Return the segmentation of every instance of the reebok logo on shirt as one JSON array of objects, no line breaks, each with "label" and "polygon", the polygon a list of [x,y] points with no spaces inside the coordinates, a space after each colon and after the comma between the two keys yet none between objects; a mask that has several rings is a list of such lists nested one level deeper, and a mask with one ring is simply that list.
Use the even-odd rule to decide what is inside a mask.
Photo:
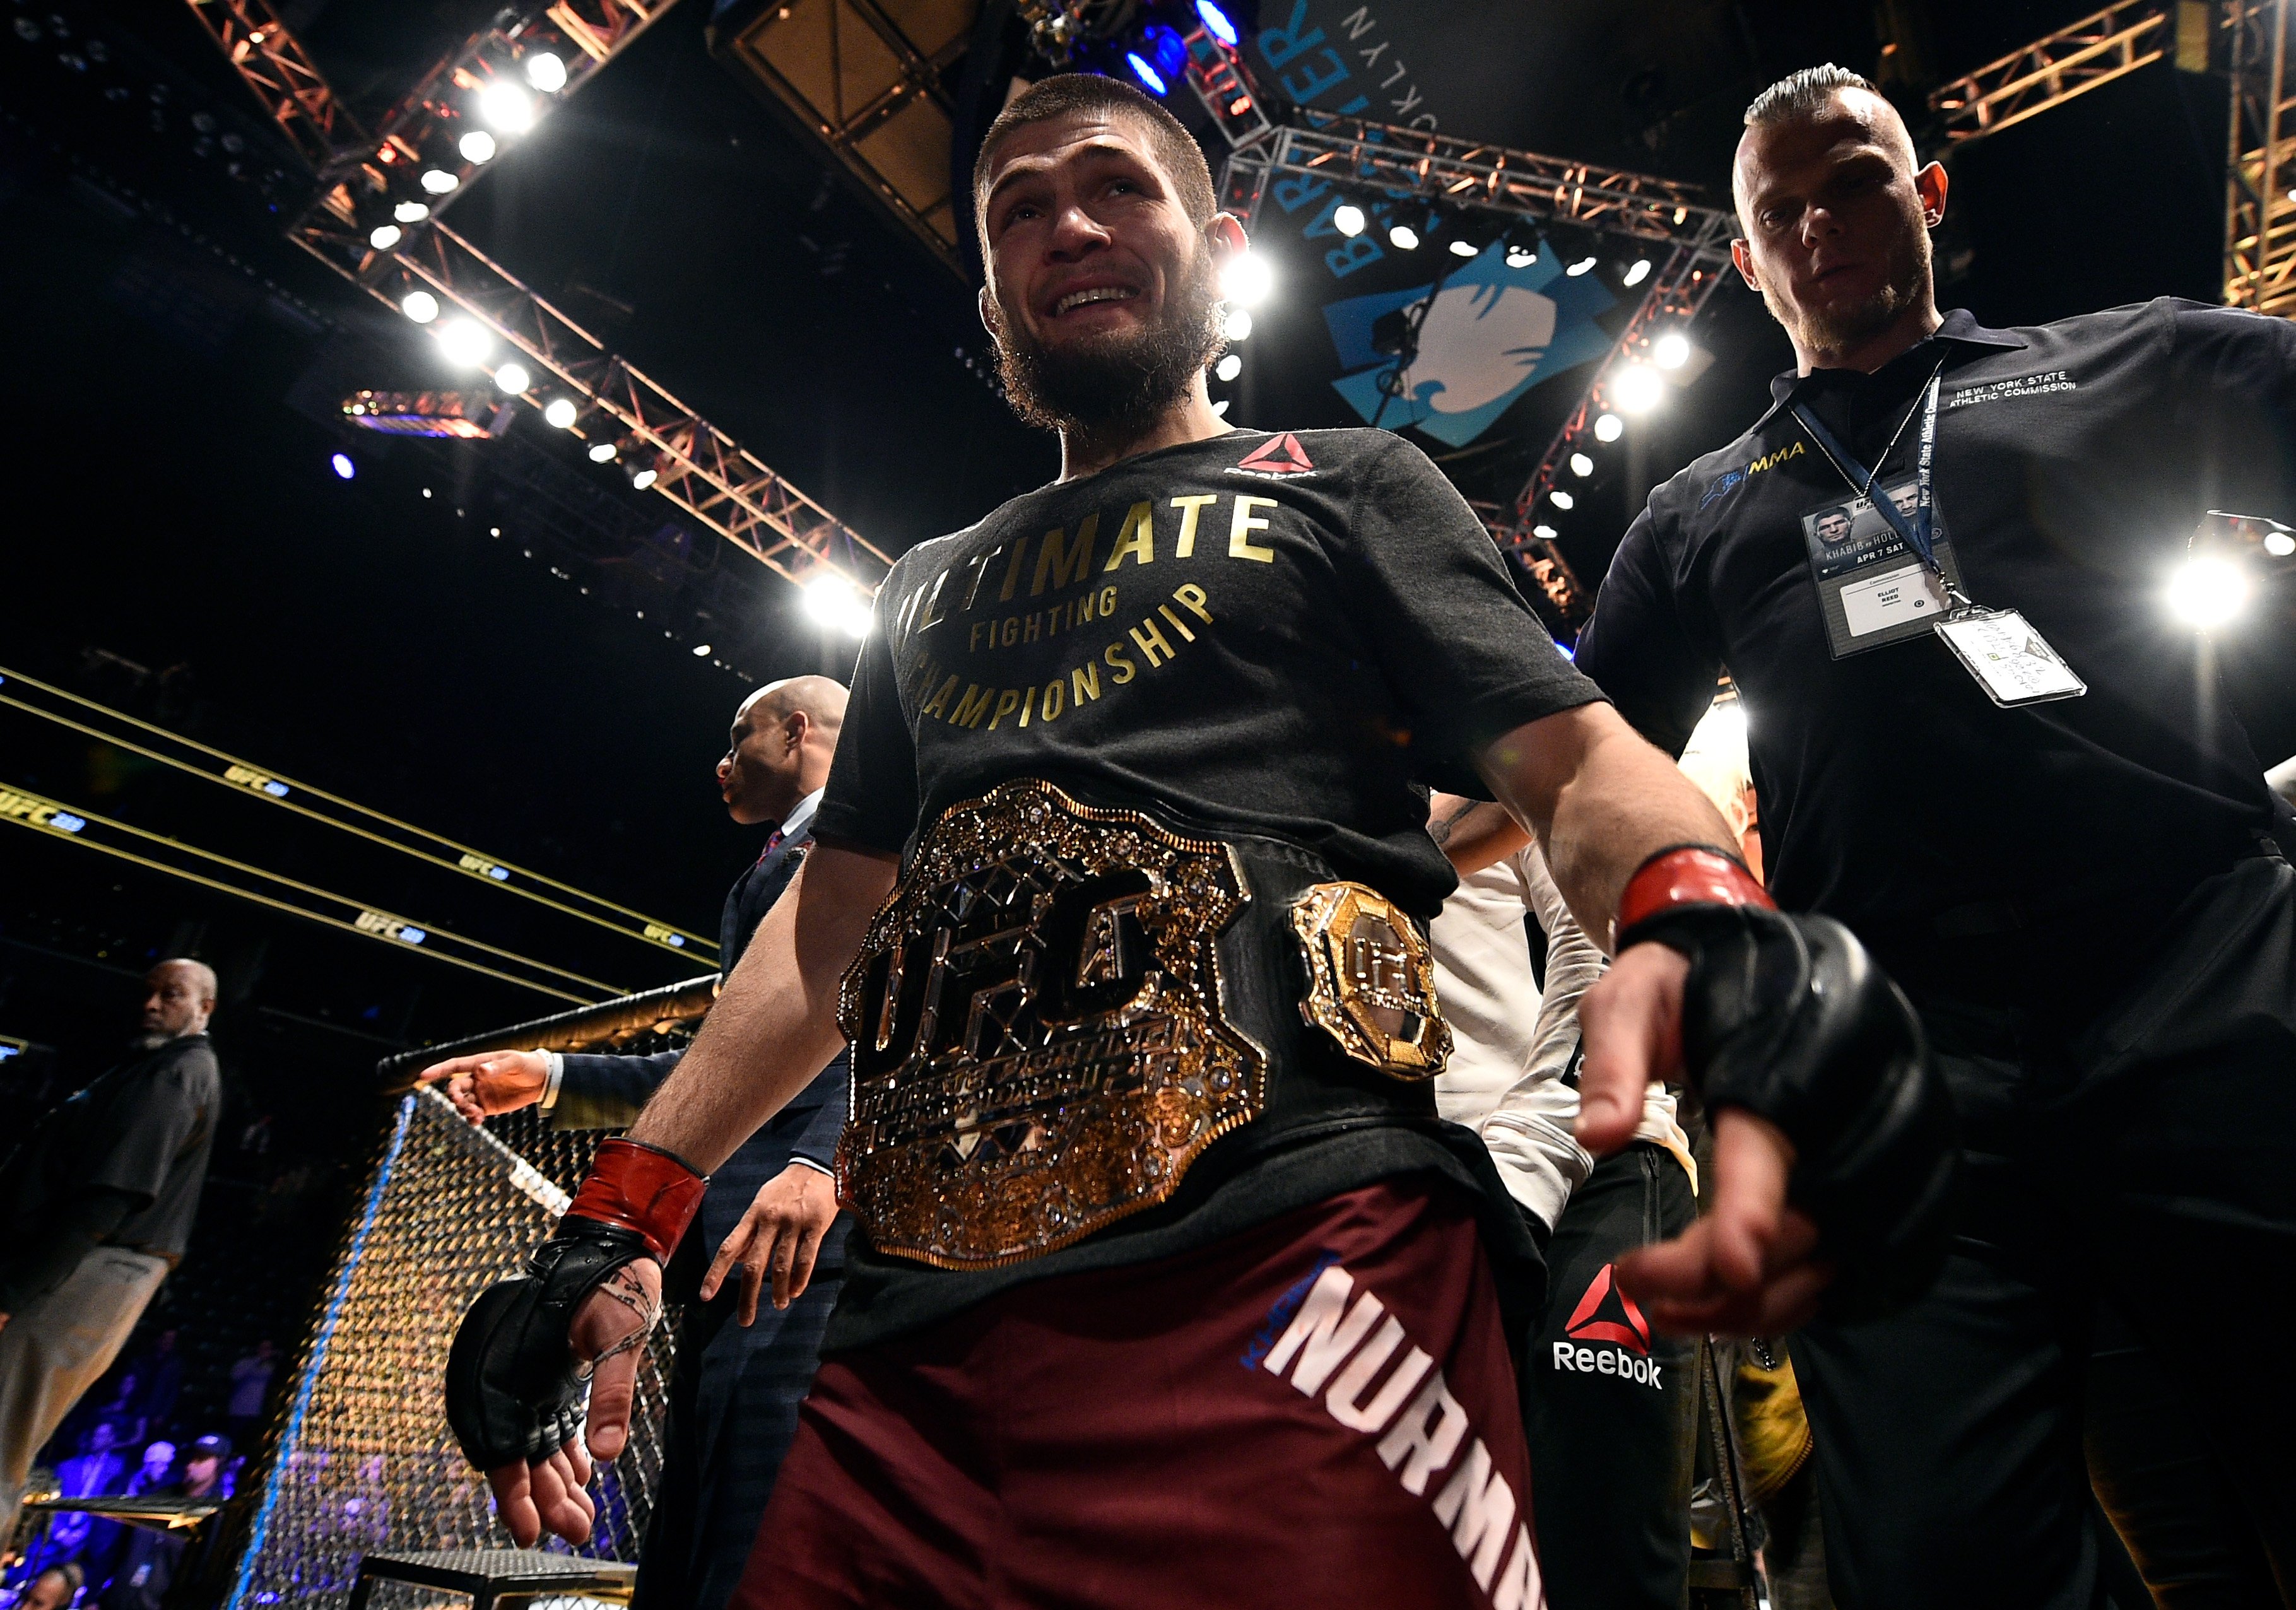
[{"label": "reebok logo on shirt", "polygon": [[1235,470],[1272,477],[1292,477],[1313,472],[1314,467],[1295,434],[1285,432],[1271,439],[1253,451],[1234,467]]},{"label": "reebok logo on shirt", "polygon": [[[1611,1376],[1662,1390],[1661,1364],[1650,1357],[1650,1333],[1647,1320],[1629,1297],[1617,1287],[1612,1265],[1605,1263],[1592,1280],[1565,1324],[1565,1339],[1552,1344],[1552,1366],[1558,1370]],[[1587,1344],[1612,1344],[1599,1347]]]}]

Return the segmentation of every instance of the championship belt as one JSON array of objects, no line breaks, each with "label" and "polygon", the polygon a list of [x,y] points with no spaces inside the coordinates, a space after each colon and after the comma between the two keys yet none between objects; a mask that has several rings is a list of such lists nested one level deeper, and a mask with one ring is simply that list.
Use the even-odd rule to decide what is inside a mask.
[{"label": "championship belt", "polygon": [[[896,892],[876,916],[841,987],[839,1021],[852,1049],[850,1112],[836,1155],[839,1196],[860,1214],[875,1249],[947,1269],[988,1269],[1053,1252],[1169,1197],[1193,1161],[1218,1139],[1259,1117],[1385,1111],[1400,1080],[1421,1083],[1439,1068],[1449,1034],[1436,1012],[1425,941],[1411,920],[1365,886],[1317,881],[1295,848],[1177,833],[1139,811],[1091,807],[1039,780],[1016,780],[949,810],[926,832]],[[1378,1069],[1373,1094],[1328,1086],[1291,1063],[1329,1062],[1334,1044],[1359,1067]]]}]

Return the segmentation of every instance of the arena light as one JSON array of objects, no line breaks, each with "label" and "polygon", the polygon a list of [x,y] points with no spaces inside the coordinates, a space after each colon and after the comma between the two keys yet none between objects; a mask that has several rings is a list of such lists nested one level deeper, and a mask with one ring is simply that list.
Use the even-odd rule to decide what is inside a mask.
[{"label": "arena light", "polygon": [[1254,329],[1253,317],[1249,311],[1237,307],[1227,314],[1223,328],[1224,335],[1229,341],[1240,341],[1249,339]]},{"label": "arena light", "polygon": [[570,398],[561,396],[550,402],[544,410],[544,418],[546,423],[557,429],[567,429],[573,426],[578,415],[577,405]]},{"label": "arena light", "polygon": [[1160,98],[1179,82],[1186,68],[1186,48],[1177,33],[1167,25],[1152,22],[1142,29],[1136,48],[1127,53],[1126,61],[1141,85]]},{"label": "arena light", "polygon": [[2285,558],[2296,554],[2296,535],[2285,531],[2275,531],[2264,535],[2261,544],[2264,552],[2272,557]]},{"label": "arena light", "polygon": [[1575,506],[1575,499],[1571,494],[1559,487],[1551,491],[1549,495],[1553,505],[1557,509],[1569,513]]},{"label": "arena light", "polygon": [[442,349],[450,362],[463,367],[474,368],[483,365],[493,351],[495,341],[492,333],[476,320],[467,317],[455,317],[439,325],[437,335]]},{"label": "arena light", "polygon": [[1518,244],[1509,246],[1505,257],[1505,266],[1517,269],[1525,268],[1535,265],[1538,259],[1536,249]]},{"label": "arena light", "polygon": [[1583,453],[1573,453],[1569,459],[1569,465],[1574,474],[1583,478],[1591,477],[1595,468],[1595,463],[1590,456]]},{"label": "arena light", "polygon": [[397,224],[387,224],[379,226],[371,232],[369,241],[370,246],[378,250],[389,250],[395,247],[403,237],[403,230]]},{"label": "arena light", "polygon": [[650,489],[659,478],[659,470],[655,464],[649,462],[632,467],[627,477],[634,489],[640,491]]},{"label": "arena light", "polygon": [[1398,224],[1390,227],[1388,237],[1390,244],[1398,249],[1407,251],[1415,250],[1421,243],[1417,232],[1406,225]]},{"label": "arena light", "polygon": [[494,371],[494,380],[497,389],[508,396],[521,396],[529,388],[532,383],[530,373],[523,364],[512,361],[500,365]]},{"label": "arena light", "polygon": [[393,208],[393,218],[401,225],[411,225],[422,222],[430,217],[430,207],[422,202],[410,200],[398,202]]},{"label": "arena light", "polygon": [[1614,413],[1605,412],[1597,416],[1594,424],[1594,433],[1598,441],[1607,443],[1616,442],[1623,435],[1624,422],[1620,416]]},{"label": "arena light", "polygon": [[475,103],[479,117],[494,129],[508,134],[524,133],[532,127],[535,118],[534,100],[524,89],[507,80],[498,79],[480,92]]},{"label": "arena light", "polygon": [[1595,256],[1590,254],[1565,267],[1565,274],[1573,277],[1582,276],[1596,266],[1597,259]]},{"label": "arena light", "polygon": [[482,164],[492,159],[497,154],[497,144],[493,135],[483,130],[472,130],[462,135],[457,149],[465,159],[475,164]]},{"label": "arena light", "polygon": [[1127,64],[1136,79],[1159,99],[1168,94],[1169,87],[1153,66],[1136,50],[1127,53],[1126,59]]},{"label": "arena light", "polygon": [[403,298],[400,306],[406,316],[418,324],[428,324],[439,316],[439,305],[436,298],[427,290],[416,289],[410,291]]},{"label": "arena light", "polygon": [[824,627],[838,629],[855,638],[865,636],[870,625],[871,610],[868,603],[842,576],[823,573],[807,583],[802,592],[806,613]]},{"label": "arena light", "polygon": [[2172,617],[2196,630],[2208,631],[2229,624],[2243,613],[2251,589],[2246,568],[2232,559],[2215,554],[2202,554],[2185,560],[2171,576],[2165,595]]},{"label": "arena light", "polygon": [[1224,382],[1233,382],[1240,374],[1242,365],[1239,354],[1229,353],[1222,356],[1215,366],[1214,372],[1217,379]]},{"label": "arena light", "polygon": [[1233,48],[1238,45],[1240,36],[1235,25],[1223,10],[1211,0],[1195,0],[1195,11],[1209,32],[1224,45]]},{"label": "arena light", "polygon": [[1464,258],[1471,258],[1479,255],[1479,248],[1471,241],[1466,240],[1455,238],[1447,243],[1447,249],[1452,255]]},{"label": "arena light", "polygon": [[333,472],[340,479],[347,481],[352,480],[357,475],[356,462],[346,453],[339,451],[331,455],[329,462]]},{"label": "arena light", "polygon": [[1230,257],[1220,271],[1220,291],[1223,301],[1246,307],[1255,306],[1265,301],[1273,291],[1275,278],[1272,267],[1264,255],[1247,249]]},{"label": "arena light", "polygon": [[1557,529],[1550,525],[1542,523],[1534,526],[1531,535],[1540,539],[1551,542],[1556,540],[1559,535]]},{"label": "arena light", "polygon": [[602,464],[612,462],[618,456],[618,449],[615,444],[610,441],[599,441],[590,445],[586,451],[591,462]]},{"label": "arena light", "polygon": [[1628,413],[1647,413],[1657,405],[1663,394],[1664,381],[1657,371],[1645,364],[1635,364],[1625,366],[1609,381],[1611,398],[1619,408]]},{"label": "arena light", "polygon": [[1649,277],[1652,266],[1651,261],[1645,257],[1637,259],[1625,270],[1620,282],[1623,287],[1631,288],[1637,286]]},{"label": "arena light", "polygon": [[565,86],[569,78],[563,61],[554,53],[546,51],[537,53],[525,59],[524,69],[528,80],[536,89],[545,94],[555,94]]},{"label": "arena light", "polygon": [[691,651],[695,658],[708,658],[711,652],[711,645],[705,642],[695,646]]},{"label": "arena light", "polygon": [[1342,236],[1351,238],[1360,235],[1367,226],[1367,217],[1360,206],[1349,202],[1341,204],[1334,208],[1332,219],[1333,226]]},{"label": "arena light", "polygon": [[431,168],[424,171],[420,179],[424,190],[434,195],[445,195],[455,190],[460,184],[459,176],[442,168]]},{"label": "arena light", "polygon": [[1670,371],[1681,369],[1691,357],[1691,345],[1686,336],[1678,331],[1671,331],[1659,337],[1652,347],[1652,360],[1659,368]]}]

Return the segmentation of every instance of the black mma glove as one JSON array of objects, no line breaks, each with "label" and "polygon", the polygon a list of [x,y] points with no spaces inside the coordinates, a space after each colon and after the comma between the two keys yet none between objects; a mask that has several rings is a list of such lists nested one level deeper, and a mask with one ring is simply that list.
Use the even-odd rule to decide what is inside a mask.
[{"label": "black mma glove", "polygon": [[[580,1434],[590,1366],[577,1366],[568,1338],[572,1318],[585,1299],[624,1266],[644,1257],[666,1264],[701,1201],[707,1180],[668,1152],[639,1142],[616,1139],[602,1143],[593,1167],[552,1237],[532,1254],[527,1274],[494,1284],[474,1302],[457,1329],[447,1367],[446,1394],[448,1422],[467,1459],[482,1472],[520,1460],[538,1463]],[[642,1323],[624,1346],[643,1345],[657,1314],[641,1312]]]},{"label": "black mma glove", "polygon": [[1825,917],[1784,915],[1735,860],[1702,847],[1665,851],[1639,869],[1622,899],[1618,948],[1652,940],[1689,959],[1681,1028],[1685,1073],[1710,1107],[1737,1106],[1777,1125],[1797,1150],[1788,1194],[1819,1229],[1819,1254],[1838,1270],[1823,1304],[1829,1317],[1851,1320],[1890,1312],[1917,1299],[1933,1280],[1949,1239],[1949,1193],[1957,1158],[1956,1115],[1912,1008],[1845,927]]}]

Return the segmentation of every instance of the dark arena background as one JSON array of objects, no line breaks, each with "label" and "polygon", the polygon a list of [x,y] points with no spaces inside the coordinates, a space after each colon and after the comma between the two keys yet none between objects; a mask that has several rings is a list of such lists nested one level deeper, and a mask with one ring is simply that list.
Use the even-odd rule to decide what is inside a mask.
[{"label": "dark arena background", "polygon": [[[745,692],[796,673],[850,674],[868,596],[895,557],[1057,472],[1054,443],[1012,418],[973,301],[980,271],[964,190],[979,138],[1017,81],[1081,66],[1144,85],[1195,132],[1266,272],[1210,388],[1231,423],[1391,428],[1426,451],[1485,518],[1525,595],[1566,647],[1647,491],[1761,411],[1790,348],[1729,265],[1728,165],[1746,101],[1781,73],[1830,59],[1874,78],[1954,176],[1939,297],[2002,326],[2169,294],[2296,317],[2296,135],[2289,0],[7,0],[0,52],[0,275],[9,500],[0,546],[0,1120],[11,1140],[120,1054],[153,960],[194,955],[214,966],[226,1109],[190,1253],[40,1463],[83,1458],[102,1425],[119,1446],[232,1436],[222,1508],[203,1518],[171,1604],[341,1607],[364,1553],[508,1546],[443,1425],[439,1374],[455,1315],[543,1236],[586,1165],[589,1145],[518,1114],[475,1132],[407,1078],[444,1044],[648,1048],[691,1032],[715,968],[718,901],[758,847],[720,809],[709,772]],[[2218,649],[2267,761],[2296,752],[2284,576]],[[665,1329],[646,1367],[637,1441],[602,1481],[598,1558],[634,1560],[658,1465]],[[1754,1604],[1744,1540],[1709,1516],[1710,1602]],[[68,1514],[29,1512],[17,1544],[35,1559]],[[1714,1506],[1735,1503],[1727,1435],[1706,1469]],[[375,1606],[431,1604],[438,1590],[389,1587]]]}]

